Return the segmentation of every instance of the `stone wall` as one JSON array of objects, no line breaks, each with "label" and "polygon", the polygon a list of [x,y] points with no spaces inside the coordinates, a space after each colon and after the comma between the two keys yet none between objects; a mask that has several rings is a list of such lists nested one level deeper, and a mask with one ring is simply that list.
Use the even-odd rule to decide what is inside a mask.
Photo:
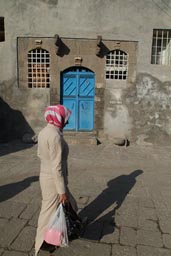
[{"label": "stone wall", "polygon": [[[160,144],[165,145],[171,144],[170,139],[171,130],[170,125],[170,105],[171,77],[170,66],[151,65],[151,50],[153,28],[170,29],[170,16],[168,10],[171,6],[171,1],[166,2],[158,0],[153,1],[145,0],[118,1],[114,0],[97,0],[93,1],[77,0],[66,1],[62,0],[18,0],[14,1],[0,0],[0,17],[4,17],[5,31],[5,41],[0,42],[0,94],[1,100],[0,104],[1,133],[1,137],[11,138],[11,134],[21,138],[25,133],[37,133],[45,123],[42,113],[46,105],[60,102],[60,72],[75,64],[73,59],[80,56],[83,60],[82,65],[90,69],[95,73],[96,79],[95,112],[95,128],[97,137],[113,138],[117,137],[128,138],[131,142]],[[28,89],[26,81],[26,70],[22,69],[22,63],[27,57],[18,52],[19,46],[18,41],[20,37],[33,39],[32,43],[28,47],[33,48],[35,38],[44,38],[46,48],[52,52],[52,77],[50,89]],[[129,77],[126,83],[105,80],[105,55],[96,57],[96,39],[98,35],[102,35],[104,52],[118,48],[130,53]],[[66,46],[64,55],[56,56],[56,49],[54,43],[54,34],[59,34]],[[11,116],[10,123],[4,117],[7,113]]]}]

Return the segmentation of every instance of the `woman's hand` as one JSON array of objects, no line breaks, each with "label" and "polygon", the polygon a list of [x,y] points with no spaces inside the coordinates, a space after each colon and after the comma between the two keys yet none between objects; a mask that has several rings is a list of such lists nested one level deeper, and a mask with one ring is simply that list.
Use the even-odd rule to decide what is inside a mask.
[{"label": "woman's hand", "polygon": [[60,203],[64,204],[68,202],[68,197],[66,193],[62,194],[61,195],[60,193],[59,198]]}]

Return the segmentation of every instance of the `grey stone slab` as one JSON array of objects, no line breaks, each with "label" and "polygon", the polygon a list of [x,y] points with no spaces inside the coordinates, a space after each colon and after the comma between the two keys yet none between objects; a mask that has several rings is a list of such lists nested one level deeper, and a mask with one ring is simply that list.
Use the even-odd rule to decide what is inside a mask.
[{"label": "grey stone slab", "polygon": [[19,235],[12,244],[11,247],[12,249],[26,252],[29,252],[32,248],[34,244],[36,232],[36,229],[35,228],[30,226],[28,226],[24,227],[24,228]]},{"label": "grey stone slab", "polygon": [[156,210],[152,208],[139,208],[138,214],[139,218],[143,218],[148,220],[152,220],[156,221],[158,219],[157,216]]},{"label": "grey stone slab", "polygon": [[[111,208],[113,211],[113,207],[108,209],[107,205],[106,207],[107,195],[101,197],[103,198],[99,200],[97,196],[93,197],[90,198],[88,203],[84,209],[80,212],[80,216],[87,216],[90,222],[91,221],[98,221],[99,218],[103,218],[103,222],[105,218],[105,214],[107,214]],[[115,213],[113,212],[110,215],[111,216]]]},{"label": "grey stone slab", "polygon": [[14,202],[11,200],[3,202],[0,203],[0,217],[6,218],[17,217],[21,214],[26,207],[27,206],[25,203],[15,202]]},{"label": "grey stone slab", "polygon": [[135,247],[137,243],[137,231],[134,229],[126,227],[121,227],[120,232],[120,244],[122,245],[126,245],[130,246]]},{"label": "grey stone slab", "polygon": [[136,256],[136,249],[132,247],[117,245],[112,245],[112,256]]},{"label": "grey stone slab", "polygon": [[35,189],[36,190],[38,189],[38,193],[37,191],[34,191],[33,190],[34,196],[29,202],[29,204],[34,204],[40,207],[41,205],[41,190],[40,192],[38,188]]},{"label": "grey stone slab", "polygon": [[29,192],[29,189],[26,189],[24,190],[20,193],[15,195],[13,199],[15,202],[21,202],[27,204],[31,202],[31,201],[34,197],[34,192],[33,194],[30,190]]},{"label": "grey stone slab", "polygon": [[9,247],[10,245],[18,235],[24,226],[25,226],[26,222],[25,220],[17,219],[14,218],[8,221],[5,221],[1,219],[0,220],[0,235],[1,233],[0,240],[0,246],[3,247]]},{"label": "grey stone slab", "polygon": [[121,205],[120,208],[117,209],[117,211],[122,213],[126,210],[127,213],[130,214],[135,214],[133,215],[137,214],[137,211],[139,207],[138,202],[138,197],[130,195],[129,193],[125,198],[125,199]]},{"label": "grey stone slab", "polygon": [[164,246],[167,248],[171,249],[171,234],[163,234],[163,238]]},{"label": "grey stone slab", "polygon": [[148,246],[144,246],[140,245],[138,246],[137,247],[137,256],[169,256],[171,255],[171,251],[166,249],[160,248],[156,248]]},{"label": "grey stone slab", "polygon": [[159,202],[161,203],[157,205],[159,206],[156,208],[157,215],[159,219],[165,219],[165,217],[170,218],[171,218],[171,207],[168,208],[166,205],[166,204]]},{"label": "grey stone slab", "polygon": [[112,204],[111,206],[104,210],[103,212],[99,213],[99,214],[94,220],[94,221],[110,223],[114,223],[114,216],[115,218],[114,214],[115,216],[114,207]]},{"label": "grey stone slab", "polygon": [[25,210],[24,208],[24,210],[20,216],[20,218],[28,220],[30,220],[38,210],[39,209],[39,205],[35,204],[28,204],[26,208]]},{"label": "grey stone slab", "polygon": [[147,220],[144,216],[140,216],[138,219],[138,229],[142,229],[147,230],[156,231],[160,230],[158,229],[158,225],[157,221],[152,220],[148,219]]},{"label": "grey stone slab", "polygon": [[144,197],[145,198],[139,197],[139,207],[142,208],[155,208],[154,202],[149,198],[147,196],[146,198]]},{"label": "grey stone slab", "polygon": [[87,204],[89,200],[89,197],[87,196],[79,196],[75,199],[77,200],[77,204],[81,206],[83,206]]},{"label": "grey stone slab", "polygon": [[159,223],[160,229],[161,229],[163,233],[171,233],[171,217],[170,216],[168,217],[165,216],[165,218],[161,217],[163,218],[159,219]]},{"label": "grey stone slab", "polygon": [[[72,242],[71,242],[68,248],[61,248],[56,250],[53,254],[55,256],[93,256],[97,255],[100,256],[110,256],[111,254],[111,245],[96,243],[84,240],[76,240]],[[41,255],[43,256],[43,254]]]},{"label": "grey stone slab", "polygon": [[139,197],[141,197],[143,195],[147,197],[148,197],[149,194],[147,188],[144,187],[142,188],[143,187],[139,188],[136,187],[134,188],[130,191],[130,195],[135,195]]},{"label": "grey stone slab", "polygon": [[28,256],[28,254],[23,252],[15,251],[4,251],[6,252],[2,255],[5,256]]},{"label": "grey stone slab", "polygon": [[100,242],[109,243],[115,244],[119,243],[119,233],[120,233],[119,229],[115,227],[115,226],[108,223],[104,223],[102,234],[102,238],[101,238]]},{"label": "grey stone slab", "polygon": [[160,218],[161,220],[167,218],[169,218],[171,215],[171,206],[168,210],[168,208],[165,204],[161,203],[161,205],[160,203],[156,209],[156,212],[159,220]]},{"label": "grey stone slab", "polygon": [[39,217],[40,209],[33,215],[34,216],[30,219],[29,224],[30,225],[34,227],[37,227],[38,217]]},{"label": "grey stone slab", "polygon": [[4,249],[0,248],[0,255],[2,255],[4,251]]},{"label": "grey stone slab", "polygon": [[130,215],[137,216],[138,206],[134,204],[128,203],[126,203],[122,205],[121,206],[118,210],[117,208],[117,213],[121,215]]},{"label": "grey stone slab", "polygon": [[86,239],[91,240],[97,241],[100,240],[102,232],[103,226],[104,224],[101,222],[93,222],[95,223],[91,223],[87,226],[86,227],[84,234],[81,236]]},{"label": "grey stone slab", "polygon": [[147,245],[157,247],[163,247],[163,244],[161,234],[159,231],[157,232],[152,231],[148,230],[138,230],[137,233],[137,244],[142,245]]},{"label": "grey stone slab", "polygon": [[116,225],[119,227],[125,226],[134,228],[138,228],[138,216],[136,215],[127,215],[123,213],[124,214],[116,214],[115,219]]},{"label": "grey stone slab", "polygon": [[139,205],[139,197],[134,194],[135,195],[126,194],[125,200],[124,201],[120,208],[132,210],[131,209],[135,210],[133,209],[138,209]]},{"label": "grey stone slab", "polygon": [[170,195],[164,196],[163,194],[163,199],[168,209],[170,209],[171,207],[171,196]]}]

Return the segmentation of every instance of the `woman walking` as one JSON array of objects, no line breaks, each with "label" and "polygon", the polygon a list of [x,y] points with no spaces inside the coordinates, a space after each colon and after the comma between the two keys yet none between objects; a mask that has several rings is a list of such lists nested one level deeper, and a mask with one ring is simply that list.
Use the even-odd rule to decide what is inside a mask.
[{"label": "woman walking", "polygon": [[56,248],[54,246],[44,243],[44,233],[47,226],[51,217],[55,211],[60,202],[63,203],[70,202],[74,210],[77,211],[77,205],[75,200],[72,196],[67,187],[67,174],[68,176],[67,167],[67,159],[69,151],[68,146],[63,137],[63,133],[62,132],[65,125],[67,124],[71,111],[62,105],[59,104],[55,106],[50,106],[45,109],[45,119],[47,122],[47,126],[40,131],[38,138],[38,155],[40,159],[41,164],[40,169],[40,183],[42,198],[42,204],[38,222],[36,237],[35,242],[35,255],[37,255],[40,249],[46,249],[50,251]]}]

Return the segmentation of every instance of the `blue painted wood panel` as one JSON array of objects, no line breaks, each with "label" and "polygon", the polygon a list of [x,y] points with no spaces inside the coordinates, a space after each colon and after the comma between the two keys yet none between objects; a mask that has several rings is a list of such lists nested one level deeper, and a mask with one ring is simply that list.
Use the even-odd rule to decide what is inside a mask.
[{"label": "blue painted wood panel", "polygon": [[76,130],[76,103],[75,99],[71,99],[67,98],[69,99],[64,98],[63,101],[63,105],[70,109],[72,113],[69,119],[68,123],[65,128],[65,130]]},{"label": "blue painted wood panel", "polygon": [[92,115],[94,115],[94,105],[93,101],[89,100],[80,100],[79,103],[79,130],[82,130],[89,131],[93,130],[93,120]]},{"label": "blue painted wood panel", "polygon": [[66,125],[65,130],[88,131],[92,131],[94,127],[94,103],[95,87],[94,85],[95,81],[94,77],[94,73],[82,68],[78,68],[75,70],[70,70],[66,72],[63,73],[61,79],[61,103],[70,109],[72,112],[68,125]]},{"label": "blue painted wood panel", "polygon": [[76,82],[75,75],[69,75],[65,74],[63,78],[63,96],[76,96],[77,94],[77,86]]},{"label": "blue painted wood panel", "polygon": [[90,75],[80,75],[79,80],[79,96],[92,97],[94,97],[94,76]]}]

